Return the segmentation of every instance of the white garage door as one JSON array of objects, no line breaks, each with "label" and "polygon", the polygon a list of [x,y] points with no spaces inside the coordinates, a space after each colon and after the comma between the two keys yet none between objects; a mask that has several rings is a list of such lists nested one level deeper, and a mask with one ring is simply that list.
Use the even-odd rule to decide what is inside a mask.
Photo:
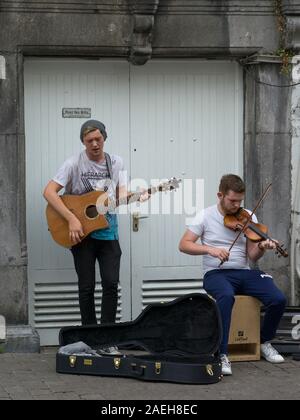
[{"label": "white garage door", "polygon": [[[240,69],[236,63],[181,61],[151,62],[141,67],[131,67],[127,62],[111,61],[63,60],[27,60],[25,64],[25,99],[27,223],[30,323],[38,328],[43,345],[56,344],[60,326],[79,324],[80,320],[77,293],[77,283],[70,253],[53,242],[48,233],[44,215],[45,203],[41,191],[65,158],[82,149],[78,134],[83,120],[79,114],[102,120],[106,124],[109,137],[106,143],[106,151],[123,156],[134,187],[152,184],[173,176],[182,178],[184,182],[176,193],[157,194],[148,202],[139,207],[131,206],[130,210],[138,215],[138,229],[133,230],[133,214],[120,215],[120,243],[123,251],[119,292],[118,319],[123,321],[135,318],[146,305],[152,302],[169,300],[181,294],[201,290],[201,258],[182,255],[178,252],[178,242],[184,230],[187,210],[195,203],[209,205],[215,202],[216,189],[221,175],[228,172],[242,173],[242,114],[242,85]],[[101,288],[98,282],[96,298],[99,313],[101,302]],[[201,194],[203,183],[205,188],[203,199]]]}]

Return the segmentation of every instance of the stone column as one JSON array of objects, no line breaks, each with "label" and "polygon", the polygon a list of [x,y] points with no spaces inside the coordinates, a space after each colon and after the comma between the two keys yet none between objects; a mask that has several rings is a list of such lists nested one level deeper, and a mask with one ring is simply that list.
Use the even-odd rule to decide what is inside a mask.
[{"label": "stone column", "polygon": [[[280,74],[280,63],[272,63],[262,62],[258,57],[257,61],[245,67],[245,163],[244,161],[246,188],[246,207],[253,208],[267,185],[272,182],[272,189],[257,212],[257,216],[260,222],[268,225],[270,236],[277,239],[286,246],[289,253],[290,249],[291,179],[291,155],[290,112],[290,100],[291,88],[278,87],[269,85],[290,85],[290,78]],[[290,258],[278,258],[275,253],[270,251],[266,253],[264,257],[259,263],[259,267],[273,275],[276,282],[287,296],[291,298],[290,275]]]},{"label": "stone column", "polygon": [[5,317],[7,325],[7,342],[5,347],[7,351],[38,351],[38,340],[35,332],[28,326],[27,259],[25,231],[26,231],[25,194],[25,142],[23,116],[21,111],[23,102],[22,85],[23,74],[22,65],[22,56],[16,53],[1,54],[6,66],[2,74],[6,76],[0,80],[0,169],[0,235],[1,239],[0,246],[0,315]]},{"label": "stone column", "polygon": [[293,57],[293,76],[292,80],[294,85],[292,89],[291,108],[292,139],[291,150],[292,189],[291,204],[292,208],[291,221],[291,287],[294,292],[294,297],[292,300],[292,305],[299,305],[300,301],[300,83],[300,55]]}]

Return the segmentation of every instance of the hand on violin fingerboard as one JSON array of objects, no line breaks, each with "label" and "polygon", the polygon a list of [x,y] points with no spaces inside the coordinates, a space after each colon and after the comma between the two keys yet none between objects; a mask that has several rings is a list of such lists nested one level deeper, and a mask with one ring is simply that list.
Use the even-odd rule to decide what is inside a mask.
[{"label": "hand on violin fingerboard", "polygon": [[277,249],[275,248],[279,245],[278,241],[274,240],[271,240],[267,239],[267,240],[259,242],[258,244],[258,248],[261,250],[268,250]]}]

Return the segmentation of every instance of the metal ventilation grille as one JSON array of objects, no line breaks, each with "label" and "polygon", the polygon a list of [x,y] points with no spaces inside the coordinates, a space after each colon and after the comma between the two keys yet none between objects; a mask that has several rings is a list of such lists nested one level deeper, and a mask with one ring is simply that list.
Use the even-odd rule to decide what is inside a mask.
[{"label": "metal ventilation grille", "polygon": [[[34,319],[36,328],[57,328],[65,326],[80,325],[81,321],[78,297],[78,287],[77,283],[55,283],[47,284],[44,283],[40,284],[36,284],[34,295]],[[96,285],[95,297],[96,311],[98,320],[100,320],[101,303],[102,289],[100,284]],[[117,322],[121,320],[122,315],[121,306],[121,288],[119,285],[118,292]]]},{"label": "metal ventilation grille", "polygon": [[191,279],[187,280],[166,280],[162,281],[152,280],[144,280],[142,288],[142,300],[143,308],[150,304],[162,302],[167,302],[172,300],[180,296],[190,293],[205,293],[203,286],[203,281],[198,279]]}]

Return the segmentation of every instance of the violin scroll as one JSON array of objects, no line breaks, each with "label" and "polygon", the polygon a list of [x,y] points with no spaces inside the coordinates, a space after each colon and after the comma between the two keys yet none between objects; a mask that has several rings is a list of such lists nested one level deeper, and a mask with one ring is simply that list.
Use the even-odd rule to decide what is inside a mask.
[{"label": "violin scroll", "polygon": [[289,256],[287,250],[287,248],[283,248],[284,245],[283,244],[280,246],[278,245],[275,252],[279,259],[282,256],[286,258],[287,257]]}]

